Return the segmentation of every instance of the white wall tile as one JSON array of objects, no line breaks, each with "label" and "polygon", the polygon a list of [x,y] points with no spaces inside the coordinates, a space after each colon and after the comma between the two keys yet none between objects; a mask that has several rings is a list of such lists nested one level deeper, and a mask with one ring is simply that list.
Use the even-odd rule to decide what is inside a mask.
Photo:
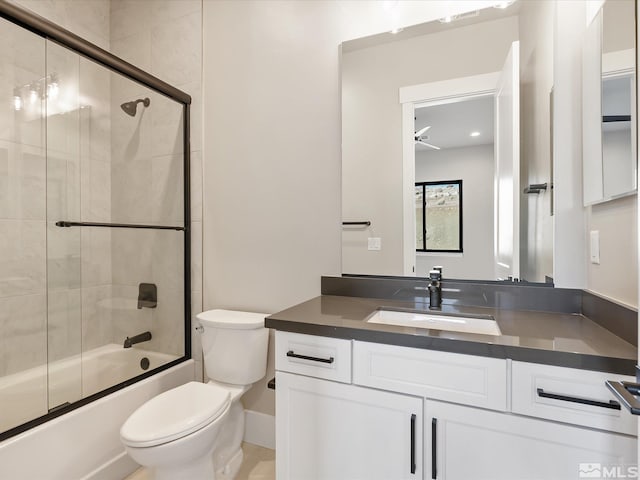
[{"label": "white wall tile", "polygon": [[82,287],[85,288],[109,285],[112,283],[112,229],[106,228],[80,228],[81,242],[81,265]]},{"label": "white wall tile", "polygon": [[202,222],[191,222],[191,287],[193,292],[202,292],[202,285]]},{"label": "white wall tile", "polygon": [[47,354],[49,362],[80,354],[82,350],[81,339],[82,327],[81,288],[72,289],[50,289],[47,296]]},{"label": "white wall tile", "polygon": [[111,285],[98,286],[82,288],[82,350],[87,351],[101,346],[113,342],[114,331],[112,320],[112,314],[115,314],[112,298],[113,294]]},{"label": "white wall tile", "polygon": [[152,208],[151,221],[161,224],[168,225],[183,225],[184,211],[183,157],[182,154],[157,157],[152,158],[151,163],[151,197],[149,198]]},{"label": "white wall tile", "polygon": [[46,286],[46,232],[45,221],[0,220],[0,259],[0,297],[40,293],[44,293]]},{"label": "white wall tile", "polygon": [[170,84],[179,85],[194,81],[201,77],[201,58],[202,47],[201,12],[196,12],[152,27],[151,34],[151,45],[152,73]]},{"label": "white wall tile", "polygon": [[156,1],[151,7],[148,1],[142,0],[131,0],[127,1],[111,0],[110,32],[111,48],[114,49],[114,43],[119,41],[131,35],[136,32],[149,31],[151,12],[157,8]]},{"label": "white wall tile", "polygon": [[181,154],[184,150],[183,119],[183,108],[181,104],[162,95],[153,93],[151,96],[151,104],[149,107],[149,113],[151,117],[151,129],[150,133],[152,146],[151,154],[154,156],[161,156]]},{"label": "white wall tile", "polygon": [[46,186],[46,167],[44,151],[38,147],[34,147],[2,141],[0,139],[0,218],[9,219],[42,220],[46,218],[45,198]]},{"label": "white wall tile", "polygon": [[77,228],[64,228],[56,226],[54,222],[47,222],[46,241],[46,250],[47,268],[47,287],[49,291],[81,288],[81,230]]},{"label": "white wall tile", "polygon": [[[138,28],[128,31],[126,36],[111,39],[111,53],[143,70],[147,71],[151,71],[151,36],[150,31],[142,28]],[[114,22],[112,25],[116,25]]]},{"label": "white wall tile", "polygon": [[111,182],[112,190],[111,218],[114,223],[132,223],[149,224],[153,211],[152,192],[152,159],[147,158],[133,161],[114,162],[111,166],[112,176]]},{"label": "white wall tile", "polygon": [[203,173],[202,151],[192,151],[190,157],[190,174],[191,180],[190,184],[191,196],[191,202],[190,206],[191,210],[191,221],[202,221],[203,217],[203,212],[202,208],[203,202],[203,194],[202,185]]},{"label": "white wall tile", "polygon": [[135,229],[114,229],[112,232],[112,256],[113,260],[112,271],[113,284],[120,286],[136,286],[140,283],[149,283],[152,277],[152,263],[153,259],[151,237],[148,231]]},{"label": "white wall tile", "polygon": [[0,323],[2,327],[2,334],[0,338],[0,350],[2,357],[3,375],[14,373],[46,363],[47,342],[46,331],[46,295],[42,293],[35,295],[28,295],[0,298]]},{"label": "white wall tile", "polygon": [[172,22],[181,17],[191,14],[201,12],[202,4],[202,0],[155,0],[154,4],[154,8],[151,13],[151,25],[156,26]]}]

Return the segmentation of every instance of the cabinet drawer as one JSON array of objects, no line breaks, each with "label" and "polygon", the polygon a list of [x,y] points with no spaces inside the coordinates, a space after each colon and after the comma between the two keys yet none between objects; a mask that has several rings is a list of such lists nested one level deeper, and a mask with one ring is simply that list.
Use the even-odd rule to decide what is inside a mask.
[{"label": "cabinet drawer", "polygon": [[355,341],[353,347],[353,383],[393,391],[502,411],[506,410],[507,389],[506,360],[436,351]]},{"label": "cabinet drawer", "polygon": [[512,366],[512,411],[519,414],[548,419],[610,431],[633,435],[637,435],[637,423],[631,414],[615,400],[613,395],[604,384],[607,379],[616,379],[636,382],[633,377],[561,367],[513,361]]},{"label": "cabinet drawer", "polygon": [[294,373],[346,383],[351,383],[351,340],[339,339],[277,331],[275,346],[275,368],[279,371]]}]

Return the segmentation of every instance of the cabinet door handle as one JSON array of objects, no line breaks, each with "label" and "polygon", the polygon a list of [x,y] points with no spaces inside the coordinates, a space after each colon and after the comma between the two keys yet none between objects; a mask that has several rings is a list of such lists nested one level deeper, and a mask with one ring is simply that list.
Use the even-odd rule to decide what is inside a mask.
[{"label": "cabinet door handle", "polygon": [[437,418],[432,418],[431,434],[432,438],[431,461],[431,476],[432,480],[437,479]]},{"label": "cabinet door handle", "polygon": [[334,357],[331,357],[327,359],[326,358],[322,358],[297,354],[292,350],[289,350],[286,354],[287,357],[291,357],[296,358],[313,361],[324,363],[328,363],[330,364],[334,362]]},{"label": "cabinet door handle", "polygon": [[416,474],[416,450],[415,452],[416,446],[415,437],[416,415],[412,413],[411,417],[411,421],[410,425],[411,435],[410,442],[411,446],[410,457],[410,470],[411,474]]},{"label": "cabinet door handle", "polygon": [[621,410],[620,403],[614,400],[610,400],[609,402],[605,402],[596,400],[582,398],[547,392],[545,392],[542,388],[538,388],[537,391],[538,396],[543,398],[547,398],[564,401],[582,404],[617,410]]}]

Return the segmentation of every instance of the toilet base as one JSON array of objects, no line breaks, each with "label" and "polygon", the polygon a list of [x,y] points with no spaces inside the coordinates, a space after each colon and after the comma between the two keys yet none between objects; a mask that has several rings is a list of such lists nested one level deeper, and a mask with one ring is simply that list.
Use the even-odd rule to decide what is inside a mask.
[{"label": "toilet base", "polygon": [[242,464],[243,458],[243,452],[241,447],[229,460],[226,466],[216,471],[215,480],[233,480],[238,473]]},{"label": "toilet base", "polygon": [[154,480],[211,480],[219,478],[214,475],[214,468],[211,456],[207,455],[198,460],[185,464],[179,465],[172,467],[167,466],[153,469],[151,477]]},{"label": "toilet base", "polygon": [[243,457],[241,446],[244,435],[245,416],[243,405],[238,397],[232,403],[228,414],[216,440],[213,452],[213,461],[217,475],[222,475],[220,478],[227,480],[233,479],[239,470]]}]

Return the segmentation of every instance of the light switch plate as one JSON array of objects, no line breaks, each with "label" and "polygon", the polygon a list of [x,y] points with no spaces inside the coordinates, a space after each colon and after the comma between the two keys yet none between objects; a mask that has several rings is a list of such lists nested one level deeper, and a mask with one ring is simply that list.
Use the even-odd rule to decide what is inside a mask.
[{"label": "light switch plate", "polygon": [[381,250],[381,238],[379,237],[369,237],[368,240],[368,250],[373,251],[377,251]]},{"label": "light switch plate", "polygon": [[590,260],[592,264],[600,264],[600,256],[599,235],[599,231],[590,231]]}]

